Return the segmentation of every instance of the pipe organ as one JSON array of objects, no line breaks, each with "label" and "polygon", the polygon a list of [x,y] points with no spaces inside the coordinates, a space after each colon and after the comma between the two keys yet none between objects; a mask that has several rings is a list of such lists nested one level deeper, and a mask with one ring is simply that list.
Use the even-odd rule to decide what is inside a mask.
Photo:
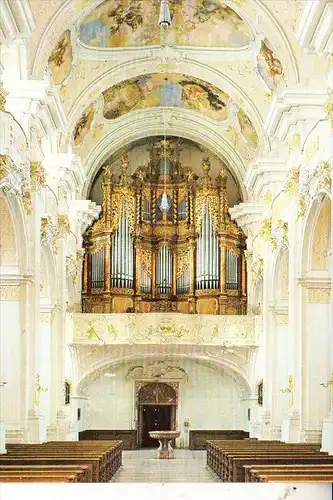
[{"label": "pipe organ", "polygon": [[246,285],[245,238],[243,233],[231,219],[228,211],[227,192],[227,176],[223,167],[215,181],[211,180],[209,158],[204,158],[202,164],[203,172],[201,178],[188,169],[183,168],[180,162],[180,145],[166,140],[157,140],[152,144],[148,165],[140,168],[130,177],[128,173],[129,163],[126,155],[122,157],[120,178],[115,180],[111,165],[103,166],[103,202],[101,218],[86,231],[84,237],[85,257],[84,262],[82,299],[84,312],[98,313],[117,312],[153,312],[164,311],[217,314],[246,314]]}]

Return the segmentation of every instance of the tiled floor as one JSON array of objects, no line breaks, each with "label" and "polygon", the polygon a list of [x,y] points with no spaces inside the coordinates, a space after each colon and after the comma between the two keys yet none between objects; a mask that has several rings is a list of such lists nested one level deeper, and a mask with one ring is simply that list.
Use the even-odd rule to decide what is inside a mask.
[{"label": "tiled floor", "polygon": [[179,449],[174,449],[175,458],[170,460],[160,460],[156,458],[156,450],[150,449],[147,450],[123,451],[123,465],[113,478],[112,482],[132,483],[136,482],[147,483],[156,483],[191,482],[195,483],[202,482],[209,483],[220,481],[217,477],[206,465],[206,451],[194,451]]}]

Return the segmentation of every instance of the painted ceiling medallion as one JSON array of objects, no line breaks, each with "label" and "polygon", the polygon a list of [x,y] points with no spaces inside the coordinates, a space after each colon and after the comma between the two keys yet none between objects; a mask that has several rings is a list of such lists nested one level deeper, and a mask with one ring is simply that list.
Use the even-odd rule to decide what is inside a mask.
[{"label": "painted ceiling medallion", "polygon": [[[81,24],[79,38],[81,42],[90,46],[110,49],[119,47],[155,45],[160,43],[160,34],[157,26],[159,21],[161,4],[159,0],[106,0],[89,14]],[[222,47],[237,48],[247,46],[252,38],[249,28],[242,18],[233,10],[219,0],[169,0],[169,7],[171,16],[166,44],[208,47]]]}]

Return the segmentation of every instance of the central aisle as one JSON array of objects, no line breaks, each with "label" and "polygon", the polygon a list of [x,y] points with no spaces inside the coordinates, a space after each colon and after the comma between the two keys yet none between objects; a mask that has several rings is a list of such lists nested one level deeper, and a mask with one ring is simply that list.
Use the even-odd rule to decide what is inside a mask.
[{"label": "central aisle", "polygon": [[218,478],[206,465],[206,451],[196,451],[175,449],[175,458],[171,460],[160,460],[155,458],[156,454],[156,449],[145,450],[123,451],[123,465],[113,478],[112,482],[132,483],[136,482],[147,483],[154,483],[191,482],[195,483],[202,482],[208,483],[213,482],[219,482]]}]

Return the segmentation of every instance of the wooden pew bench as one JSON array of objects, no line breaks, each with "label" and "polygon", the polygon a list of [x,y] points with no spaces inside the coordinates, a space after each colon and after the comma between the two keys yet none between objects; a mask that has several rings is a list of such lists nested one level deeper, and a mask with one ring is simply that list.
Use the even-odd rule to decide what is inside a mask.
[{"label": "wooden pew bench", "polygon": [[324,453],[320,453],[320,445],[316,444],[296,443],[285,443],[269,441],[212,441],[207,444],[207,463],[224,482],[245,482],[245,471],[244,466],[252,464],[252,469],[255,464],[267,465],[284,464],[325,464],[333,464],[333,458]]},{"label": "wooden pew bench", "polygon": [[62,466],[84,466],[88,468],[89,472],[89,481],[94,482],[108,482],[121,465],[122,461],[122,443],[119,441],[107,441],[59,442],[58,441],[39,444],[10,444],[7,448],[7,455],[0,457],[0,467],[13,466],[37,466],[42,468],[46,466],[50,467],[55,466],[59,468]]},{"label": "wooden pew bench", "polygon": [[333,473],[333,464],[312,465],[312,464],[307,465],[305,464],[299,465],[295,464],[291,465],[284,465],[257,465],[253,466],[251,465],[247,465],[243,466],[245,473],[245,482],[259,482],[258,476],[259,474],[274,475],[274,474],[278,475],[284,473],[292,473],[296,475],[301,474],[307,474],[309,475],[327,473]]},{"label": "wooden pew bench", "polygon": [[49,466],[38,466],[34,465],[30,466],[22,465],[24,466],[12,466],[9,465],[5,466],[0,466],[0,475],[6,474],[9,476],[16,475],[18,474],[23,476],[27,474],[31,475],[50,474],[50,473],[54,474],[65,473],[76,474],[77,478],[77,482],[82,482],[84,483],[91,482],[91,467],[87,466],[55,466],[57,465]]},{"label": "wooden pew bench", "polygon": [[270,476],[262,475],[259,476],[259,482],[284,482],[282,483],[291,482],[299,482],[306,483],[310,482],[327,483],[333,483],[333,474],[315,475],[310,476],[306,474],[302,475],[283,474],[281,475],[275,475]]},{"label": "wooden pew bench", "polygon": [[17,474],[19,475],[8,475],[0,476],[0,483],[9,483],[13,482],[14,483],[22,482],[45,483],[76,483],[76,475],[66,474],[65,473],[56,475],[51,474],[47,475],[41,473],[41,475],[31,475],[27,474],[23,475]]}]

